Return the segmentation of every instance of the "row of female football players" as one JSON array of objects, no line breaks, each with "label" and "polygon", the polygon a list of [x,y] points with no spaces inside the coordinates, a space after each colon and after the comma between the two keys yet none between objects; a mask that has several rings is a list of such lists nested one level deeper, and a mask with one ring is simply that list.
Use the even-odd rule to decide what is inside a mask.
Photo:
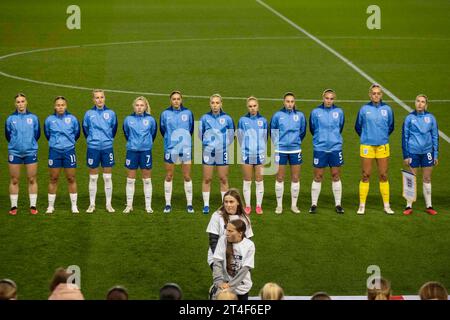
[{"label": "row of female football players", "polygon": [[[275,189],[277,204],[275,212],[281,215],[286,166],[290,164],[291,178],[291,212],[298,213],[297,201],[300,189],[300,172],[302,161],[301,143],[305,136],[307,126],[306,117],[296,106],[294,94],[289,92],[283,96],[283,107],[272,116],[270,123],[260,114],[257,97],[247,98],[248,113],[239,119],[237,131],[232,119],[223,109],[221,95],[215,94],[210,97],[210,111],[201,117],[198,131],[202,144],[203,179],[202,185],[203,213],[209,213],[209,200],[214,168],[217,168],[222,198],[228,188],[229,148],[236,134],[241,147],[244,197],[246,215],[251,213],[251,186],[254,174],[256,185],[256,214],[263,214],[262,204],[264,189],[263,176],[268,130],[275,146],[275,162],[277,166]],[[360,154],[362,162],[362,176],[359,187],[360,203],[357,213],[364,214],[373,160],[376,159],[379,175],[381,193],[386,214],[393,214],[389,201],[388,160],[390,156],[389,137],[394,129],[394,117],[391,107],[382,101],[382,88],[374,83],[369,90],[370,102],[362,106],[357,117],[355,129],[360,137]],[[341,214],[345,212],[341,204],[342,190],[340,168],[344,163],[342,148],[343,141],[344,111],[334,104],[336,97],[334,90],[328,89],[323,92],[323,103],[313,110],[309,119],[309,129],[313,136],[314,174],[311,190],[311,202],[310,213],[316,213],[325,168],[330,167],[336,213]],[[159,128],[164,140],[164,159],[166,174],[164,184],[165,202],[164,213],[171,213],[172,182],[176,163],[181,163],[187,204],[186,212],[193,213],[192,199],[193,191],[191,176],[192,154],[192,136],[194,129],[194,118],[192,112],[183,105],[182,93],[175,91],[170,94],[170,106],[161,113]],[[38,117],[27,109],[27,100],[24,94],[18,94],[15,98],[16,111],[7,118],[5,128],[9,156],[11,215],[17,214],[18,186],[21,166],[25,165],[27,172],[31,214],[36,214],[37,188],[37,154],[40,129]],[[97,184],[100,165],[103,169],[107,212],[114,212],[111,202],[113,186],[112,181],[112,168],[115,164],[113,146],[118,124],[116,114],[105,105],[105,93],[101,90],[93,90],[94,105],[84,116],[82,128],[87,141],[87,165],[89,169],[89,188],[90,204],[86,212],[91,213],[95,211]],[[75,176],[76,160],[75,145],[81,131],[78,119],[67,111],[67,100],[62,96],[57,96],[54,102],[55,112],[45,120],[44,133],[49,142],[48,168],[50,172],[47,213],[53,213],[59,175],[63,168],[67,179],[73,213],[77,213],[77,186]],[[150,105],[145,97],[137,97],[133,103],[134,112],[124,119],[123,130],[127,143],[126,165],[127,171],[126,195],[127,203],[124,213],[132,211],[137,169],[141,169],[145,196],[145,210],[151,214],[152,186],[151,176],[152,164],[152,148],[157,132],[157,122],[151,114]],[[405,118],[402,133],[404,162],[414,172],[419,168],[423,168],[423,188],[427,213],[436,214],[431,203],[431,174],[433,166],[438,163],[438,131],[435,117],[427,111],[427,96],[418,95],[415,102],[415,110]],[[412,203],[408,201],[404,214],[412,213]]]}]

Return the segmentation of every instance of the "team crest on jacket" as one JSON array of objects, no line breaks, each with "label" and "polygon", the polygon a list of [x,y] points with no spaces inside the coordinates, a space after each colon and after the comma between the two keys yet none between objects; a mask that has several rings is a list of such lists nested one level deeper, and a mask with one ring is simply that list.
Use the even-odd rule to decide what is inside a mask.
[{"label": "team crest on jacket", "polygon": [[220,118],[219,121],[220,124],[223,125],[225,124],[225,118]]},{"label": "team crest on jacket", "polygon": [[298,120],[299,122],[299,117],[296,113],[293,117],[293,120],[297,122]]},{"label": "team crest on jacket", "polygon": [[104,113],[103,116],[105,120],[109,120],[110,118],[110,117],[109,113]]},{"label": "team crest on jacket", "polygon": [[182,114],[184,115],[181,115],[181,120],[185,122],[186,120],[187,122],[188,118],[186,114]]},{"label": "team crest on jacket", "polygon": [[338,116],[338,112],[333,112],[332,115],[334,119],[337,119],[339,115]]},{"label": "team crest on jacket", "polygon": [[143,122],[144,126],[148,126],[149,124],[149,120],[148,119],[144,119]]},{"label": "team crest on jacket", "polygon": [[385,109],[381,110],[381,112],[382,116],[386,117],[387,115],[387,110],[383,110]]},{"label": "team crest on jacket", "polygon": [[263,126],[263,121],[259,120],[258,119],[257,124],[260,128],[261,127]]},{"label": "team crest on jacket", "polygon": [[31,118],[27,118],[26,120],[28,124],[32,124],[33,123],[33,119]]},{"label": "team crest on jacket", "polygon": [[427,124],[430,123],[430,117],[424,117],[425,124],[426,122]]},{"label": "team crest on jacket", "polygon": [[64,120],[66,124],[70,124],[71,122],[71,118],[68,117],[64,119]]}]

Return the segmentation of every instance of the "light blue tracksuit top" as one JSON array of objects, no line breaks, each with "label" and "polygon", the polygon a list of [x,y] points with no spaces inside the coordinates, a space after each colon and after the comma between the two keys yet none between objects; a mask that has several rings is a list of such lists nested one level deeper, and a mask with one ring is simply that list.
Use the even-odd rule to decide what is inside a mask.
[{"label": "light blue tracksuit top", "polygon": [[377,106],[370,102],[361,107],[356,120],[355,129],[360,138],[360,143],[364,145],[379,146],[389,143],[389,136],[394,130],[394,115],[390,106],[381,101]]},{"label": "light blue tracksuit top", "polygon": [[344,112],[340,107],[333,105],[330,107],[326,107],[322,104],[311,111],[309,121],[309,127],[310,131],[313,136],[313,147],[314,151],[330,152],[335,151],[341,151],[342,149],[343,139],[341,134],[344,126],[345,121]]},{"label": "light blue tracksuit top", "polygon": [[60,151],[67,151],[75,148],[75,144],[78,139],[80,135],[80,124],[76,117],[68,112],[66,112],[62,115],[57,115],[56,112],[54,114],[47,117],[44,123],[44,133],[46,137],[49,142],[49,147],[53,149]]},{"label": "light blue tracksuit top", "polygon": [[403,159],[411,158],[411,154],[423,154],[432,153],[435,160],[438,159],[439,147],[439,135],[437,122],[433,114],[427,112],[419,113],[415,111],[409,114],[405,119],[402,130],[402,141]]},{"label": "light blue tracksuit top", "polygon": [[273,115],[270,124],[270,132],[272,141],[275,145],[275,152],[301,152],[301,143],[305,136],[307,127],[306,119],[303,112],[294,109],[290,111],[283,107]]},{"label": "light blue tracksuit top", "polygon": [[147,151],[152,150],[154,140],[155,140],[157,132],[157,123],[154,117],[147,113],[140,115],[133,113],[125,118],[123,125],[123,130],[125,137],[127,141],[126,148],[127,150],[136,151]]},{"label": "light blue tracksuit top", "polygon": [[266,154],[268,131],[268,123],[266,119],[258,113],[253,116],[248,113],[248,114],[240,118],[238,124],[237,136],[241,149],[242,155],[246,157],[253,157]]},{"label": "light blue tracksuit top", "polygon": [[117,130],[118,123],[115,112],[104,106],[101,110],[95,106],[86,112],[83,122],[83,132],[87,140],[87,145],[89,149],[100,150],[108,149],[113,147],[113,143]]},{"label": "light blue tracksuit top", "polygon": [[21,157],[32,156],[36,154],[38,150],[38,141],[40,137],[40,124],[37,116],[27,110],[24,114],[17,111],[11,114],[7,119],[5,125],[5,135],[8,142],[8,153],[14,156]]},{"label": "light blue tracksuit top", "polygon": [[200,120],[199,131],[199,137],[202,142],[203,148],[207,148],[209,150],[216,150],[219,152],[226,152],[229,144],[233,143],[234,137],[235,128],[234,123],[231,117],[227,114],[221,110],[216,116],[211,112],[203,115]]},{"label": "light blue tracksuit top", "polygon": [[160,114],[160,132],[164,139],[164,153],[174,153],[178,154],[186,152],[191,152],[192,146],[192,134],[194,130],[194,117],[192,112],[184,106],[180,106],[180,109],[177,110],[170,106]]}]

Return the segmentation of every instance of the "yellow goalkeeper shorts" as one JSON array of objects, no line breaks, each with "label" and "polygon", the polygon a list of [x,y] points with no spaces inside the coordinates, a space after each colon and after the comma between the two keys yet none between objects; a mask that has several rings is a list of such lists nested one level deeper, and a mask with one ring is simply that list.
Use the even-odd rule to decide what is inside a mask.
[{"label": "yellow goalkeeper shorts", "polygon": [[360,145],[360,156],[363,158],[375,159],[374,158],[378,159],[382,158],[386,158],[390,156],[390,151],[389,144],[385,144],[385,145],[376,146],[364,145]]}]

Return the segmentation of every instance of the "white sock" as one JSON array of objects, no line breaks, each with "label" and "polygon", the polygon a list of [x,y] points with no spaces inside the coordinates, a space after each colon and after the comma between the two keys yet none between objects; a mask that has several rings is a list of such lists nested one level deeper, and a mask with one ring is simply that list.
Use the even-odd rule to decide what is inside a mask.
[{"label": "white sock", "polygon": [[321,190],[321,182],[317,182],[313,180],[311,188],[311,203],[312,205],[317,206],[318,200]]},{"label": "white sock", "polygon": [[226,191],[221,191],[221,199],[223,203],[224,194],[225,196]]},{"label": "white sock", "polygon": [[30,206],[31,207],[36,207],[37,198],[37,194],[29,194]]},{"label": "white sock", "polygon": [[412,206],[413,202],[408,200],[407,203],[407,205],[406,206],[410,208],[412,208]]},{"label": "white sock", "polygon": [[300,182],[295,182],[297,183],[291,182],[291,205],[292,207],[296,207],[300,189]]},{"label": "white sock", "polygon": [[210,192],[202,192],[204,206],[208,206],[209,207]]},{"label": "white sock", "polygon": [[192,180],[188,181],[184,181],[184,188],[186,196],[187,206],[192,206],[193,192],[193,185]]},{"label": "white sock", "polygon": [[165,199],[166,205],[171,205],[172,187],[172,181],[166,181],[165,179],[164,183]]},{"label": "white sock", "polygon": [[146,178],[148,179],[143,179],[144,188],[145,204],[146,209],[151,208],[152,198],[152,182],[151,178]]},{"label": "white sock", "polygon": [[70,193],[69,196],[70,196],[71,204],[72,207],[77,207],[77,193]]},{"label": "white sock", "polygon": [[423,183],[423,192],[425,200],[426,206],[427,208],[432,207],[431,194],[432,190],[431,183]]},{"label": "white sock", "polygon": [[98,174],[94,174],[96,175],[90,175],[89,182],[89,190],[90,204],[91,206],[95,206],[96,195],[97,191],[97,186]]},{"label": "white sock", "polygon": [[127,178],[126,189],[126,196],[127,206],[133,207],[133,201],[135,190],[135,179],[131,178]]},{"label": "white sock", "polygon": [[48,207],[54,208],[55,198],[56,200],[56,194],[48,194]]},{"label": "white sock", "polygon": [[276,181],[275,184],[275,191],[276,195],[277,207],[282,207],[283,200],[284,186],[284,182],[280,182]]},{"label": "white sock", "polygon": [[103,175],[105,194],[106,200],[106,204],[107,206],[111,206],[111,202],[113,189],[112,178],[112,174],[108,173],[104,173]]},{"label": "white sock", "polygon": [[10,194],[11,208],[16,207],[17,207],[18,199],[18,194]]},{"label": "white sock", "polygon": [[251,205],[251,187],[252,181],[249,181],[243,180],[243,192],[245,204],[246,207],[250,207]]},{"label": "white sock", "polygon": [[341,206],[342,190],[342,185],[341,180],[337,181],[333,181],[332,184],[332,190],[334,195],[335,201],[335,205],[337,206]]},{"label": "white sock", "polygon": [[264,181],[256,181],[256,205],[258,206],[262,206],[263,197],[264,193]]}]

